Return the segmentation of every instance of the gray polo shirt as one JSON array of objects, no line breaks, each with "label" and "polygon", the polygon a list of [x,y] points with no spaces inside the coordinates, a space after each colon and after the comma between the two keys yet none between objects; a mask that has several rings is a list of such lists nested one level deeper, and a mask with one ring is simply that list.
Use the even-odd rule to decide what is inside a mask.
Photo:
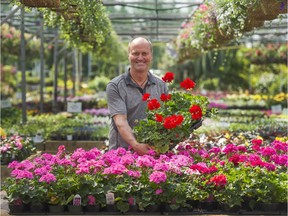
[{"label": "gray polo shirt", "polygon": [[142,100],[143,93],[149,93],[151,98],[155,98],[159,100],[162,93],[168,94],[168,89],[166,83],[160,79],[149,72],[148,81],[143,89],[138,86],[131,80],[130,73],[130,69],[125,73],[120,75],[112,79],[108,84],[106,88],[108,107],[110,113],[111,119],[110,129],[109,134],[109,149],[115,149],[119,147],[123,147],[127,149],[129,146],[122,138],[119,133],[115,124],[112,117],[118,114],[127,115],[128,123],[132,129],[136,124],[136,120],[144,119],[146,116],[145,111],[147,107],[147,102]]}]

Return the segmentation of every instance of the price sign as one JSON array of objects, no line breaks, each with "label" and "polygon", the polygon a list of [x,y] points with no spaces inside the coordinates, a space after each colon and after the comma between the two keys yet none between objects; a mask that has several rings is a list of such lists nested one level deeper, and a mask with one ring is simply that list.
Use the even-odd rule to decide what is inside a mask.
[{"label": "price sign", "polygon": [[76,113],[82,112],[82,103],[80,102],[68,102],[67,105],[67,112]]}]

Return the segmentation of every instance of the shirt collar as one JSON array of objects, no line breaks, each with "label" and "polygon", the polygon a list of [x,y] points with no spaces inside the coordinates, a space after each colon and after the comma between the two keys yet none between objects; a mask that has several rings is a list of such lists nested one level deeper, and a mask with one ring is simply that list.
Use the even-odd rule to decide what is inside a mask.
[{"label": "shirt collar", "polygon": [[[129,68],[124,75],[125,81],[127,86],[128,85],[134,85],[134,83],[131,79],[130,74],[130,68]],[[155,79],[155,77],[150,73],[152,72],[148,71],[148,85],[155,84],[156,84]]]}]

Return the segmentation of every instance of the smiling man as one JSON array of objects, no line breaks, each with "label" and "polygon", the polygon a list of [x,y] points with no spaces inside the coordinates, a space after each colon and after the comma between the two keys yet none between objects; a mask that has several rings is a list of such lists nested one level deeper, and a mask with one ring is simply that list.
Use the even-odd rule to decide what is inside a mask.
[{"label": "smiling man", "polygon": [[108,108],[112,119],[110,127],[109,138],[109,149],[115,149],[121,147],[128,149],[130,145],[136,153],[141,155],[146,154],[150,148],[149,144],[138,143],[133,133],[133,127],[136,125],[137,121],[146,117],[145,111],[147,106],[147,102],[142,100],[144,94],[150,94],[150,98],[156,98],[159,100],[162,93],[168,94],[168,88],[164,82],[149,72],[149,70],[153,57],[153,50],[151,42],[145,38],[141,37],[137,37],[130,42],[128,46],[128,55],[130,66],[127,72],[116,77],[109,82],[106,89],[108,104]]}]

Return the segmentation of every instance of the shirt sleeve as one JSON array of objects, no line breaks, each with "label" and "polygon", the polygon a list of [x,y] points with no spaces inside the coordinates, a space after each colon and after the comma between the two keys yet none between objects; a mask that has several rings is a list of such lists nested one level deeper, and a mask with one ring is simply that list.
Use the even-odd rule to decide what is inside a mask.
[{"label": "shirt sleeve", "polygon": [[120,94],[118,87],[115,83],[108,83],[108,84],[106,88],[107,99],[108,107],[110,114],[111,118],[112,117],[118,114],[127,115],[127,111],[126,104],[124,100]]}]

